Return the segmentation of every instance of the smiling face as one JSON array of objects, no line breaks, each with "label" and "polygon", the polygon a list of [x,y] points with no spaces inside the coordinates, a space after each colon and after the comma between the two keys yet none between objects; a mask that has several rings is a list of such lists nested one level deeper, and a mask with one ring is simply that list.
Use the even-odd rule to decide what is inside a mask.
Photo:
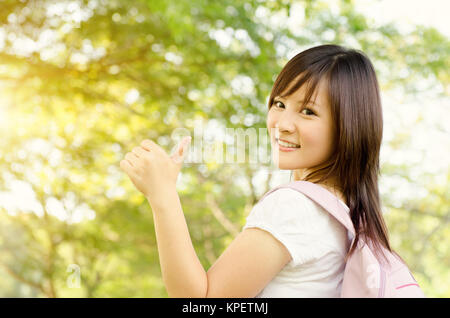
[{"label": "smiling face", "polygon": [[[273,103],[270,107],[267,117],[267,126],[271,140],[273,160],[277,163],[279,169],[286,170],[297,170],[302,176],[304,172],[310,172],[314,170],[328,159],[332,153],[333,149],[333,126],[330,107],[327,96],[327,88],[324,80],[318,83],[315,95],[312,96],[311,102],[302,108],[302,102],[304,98],[306,89],[304,85],[290,95],[284,98],[276,95]],[[300,145],[300,148],[288,148],[292,151],[284,151],[279,145],[276,140],[278,137],[283,140]],[[284,91],[288,91],[292,84]]]}]

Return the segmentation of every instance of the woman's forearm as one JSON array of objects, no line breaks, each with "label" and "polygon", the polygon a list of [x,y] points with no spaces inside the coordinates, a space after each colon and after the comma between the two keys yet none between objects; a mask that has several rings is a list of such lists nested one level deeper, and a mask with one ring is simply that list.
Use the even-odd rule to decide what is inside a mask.
[{"label": "woman's forearm", "polygon": [[169,297],[193,297],[198,298],[205,297],[207,292],[207,275],[194,249],[184,215],[179,196],[175,188],[165,192],[164,196],[158,198],[157,202],[149,202],[152,209],[156,236],[162,275]]}]

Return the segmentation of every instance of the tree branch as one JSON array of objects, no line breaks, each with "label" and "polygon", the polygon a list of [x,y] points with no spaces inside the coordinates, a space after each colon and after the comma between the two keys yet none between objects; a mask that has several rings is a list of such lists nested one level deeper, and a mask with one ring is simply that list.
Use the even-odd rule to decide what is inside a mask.
[{"label": "tree branch", "polygon": [[17,280],[27,285],[37,289],[44,293],[45,295],[49,295],[48,294],[42,285],[40,284],[27,279],[14,271],[14,270],[4,263],[2,262],[0,262],[0,266],[11,276]]},{"label": "tree branch", "polygon": [[226,230],[231,234],[235,236],[239,233],[237,226],[232,223],[225,215],[218,205],[212,194],[208,193],[207,192],[206,197],[207,204],[211,207],[211,211],[213,215]]}]

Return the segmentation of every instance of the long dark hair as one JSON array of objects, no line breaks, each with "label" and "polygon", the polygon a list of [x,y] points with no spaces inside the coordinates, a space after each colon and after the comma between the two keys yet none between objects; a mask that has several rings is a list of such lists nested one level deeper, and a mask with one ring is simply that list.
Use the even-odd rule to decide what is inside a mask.
[{"label": "long dark hair", "polygon": [[[365,241],[373,246],[377,255],[384,257],[383,248],[392,251],[389,242],[387,228],[382,215],[378,184],[379,166],[379,157],[382,138],[383,123],[381,101],[378,82],[374,68],[368,57],[362,51],[345,48],[338,45],[327,44],[314,47],[301,52],[288,61],[278,76],[274,84],[268,103],[269,110],[276,96],[287,97],[305,84],[306,88],[306,94],[302,108],[308,103],[315,92],[317,84],[322,80],[326,80],[334,133],[334,149],[329,159],[316,170],[301,179],[307,181],[314,179],[317,184],[331,179],[336,180],[334,186],[340,189],[344,196],[350,209],[350,214],[356,233],[354,242],[350,248],[348,256],[354,251],[360,238],[364,237]],[[293,85],[288,91],[284,92],[289,85]]]}]

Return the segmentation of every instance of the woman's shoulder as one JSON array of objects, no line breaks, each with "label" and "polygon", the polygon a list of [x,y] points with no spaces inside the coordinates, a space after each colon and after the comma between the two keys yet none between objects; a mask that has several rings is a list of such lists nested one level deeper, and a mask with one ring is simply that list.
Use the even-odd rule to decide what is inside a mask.
[{"label": "woman's shoulder", "polygon": [[[281,187],[274,190],[270,190],[264,194],[258,202],[258,204],[269,205],[277,204],[292,205],[302,204],[316,210],[321,210],[325,211],[319,204],[309,197],[301,192],[292,188],[288,187]],[[332,191],[329,188],[323,187],[327,190],[338,199],[347,212],[349,212],[349,207],[344,201],[344,197]]]},{"label": "woman's shoulder", "polygon": [[[338,221],[333,218],[331,214],[318,203],[301,192],[291,188],[281,187],[265,195],[254,207],[250,214],[260,215],[255,217],[270,219],[274,222],[298,224],[315,224],[311,227],[318,231],[320,228],[328,231],[329,226],[336,227],[341,227]],[[348,210],[343,202],[341,201],[344,207]]]},{"label": "woman's shoulder", "polygon": [[314,201],[307,196],[301,192],[291,188],[286,188],[282,187],[270,192],[261,198],[257,203],[266,206],[275,206],[279,207],[286,206],[292,206],[297,207],[304,206],[313,207]]},{"label": "woman's shoulder", "polygon": [[304,223],[319,219],[323,219],[327,217],[326,212],[317,205],[314,201],[304,194],[291,188],[279,188],[262,197],[254,207],[250,214],[255,214],[272,220],[275,222],[285,223],[287,221],[294,223],[300,222]]},{"label": "woman's shoulder", "polygon": [[315,259],[331,250],[335,249],[325,241],[334,240],[330,228],[330,218],[329,213],[322,208],[306,195],[294,189],[283,187],[269,193],[262,198],[253,208],[248,216],[244,228],[254,227],[258,227],[270,232],[284,244],[288,247],[295,260],[295,264],[303,263],[309,260]]}]

